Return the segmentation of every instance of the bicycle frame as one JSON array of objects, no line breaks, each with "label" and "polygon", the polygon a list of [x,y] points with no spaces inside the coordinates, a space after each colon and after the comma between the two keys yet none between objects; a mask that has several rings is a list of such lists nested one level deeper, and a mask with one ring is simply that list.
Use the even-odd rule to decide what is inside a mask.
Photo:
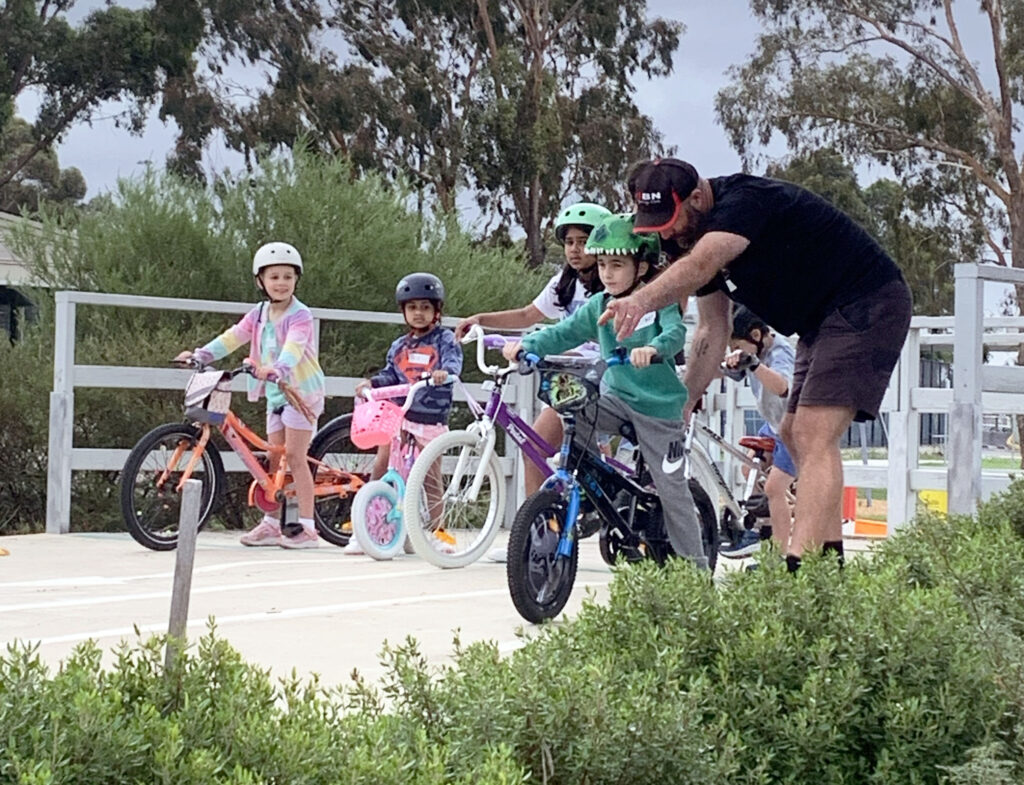
[{"label": "bicycle frame", "polygon": [[[246,425],[234,412],[229,409],[218,429],[231,449],[235,452],[255,481],[249,488],[248,505],[263,507],[256,498],[256,487],[261,489],[268,504],[271,500],[279,505],[295,493],[293,488],[287,488],[288,470],[284,446],[271,444]],[[314,496],[327,496],[354,493],[365,483],[358,475],[336,470],[310,457],[309,462],[327,470],[328,481],[314,482]],[[201,424],[201,435],[175,489],[180,493],[206,449],[213,429],[209,422]],[[176,448],[158,480],[158,485],[163,484],[171,472],[175,471],[187,445],[181,443]],[[271,477],[249,445],[278,458],[278,468]]]},{"label": "bicycle frame", "polygon": [[[483,407],[467,395],[467,402],[475,420],[467,429],[488,441],[480,463],[485,466],[493,451],[496,438],[495,425],[501,428],[513,441],[526,459],[532,462],[546,479],[551,477],[554,472],[547,461],[558,453],[558,448],[545,440],[504,401],[503,396],[508,377],[518,369],[513,365],[503,368],[485,363],[485,349],[499,349],[508,341],[513,339],[498,335],[485,335],[479,326],[473,326],[463,339],[463,343],[476,342],[476,359],[478,368],[486,375],[493,377],[493,387],[486,403]],[[466,469],[464,464],[465,456],[460,456],[456,469],[455,479],[461,479]],[[476,477],[470,491],[472,500],[476,499],[483,477]],[[630,471],[629,467],[607,457],[605,461],[622,472]]]}]

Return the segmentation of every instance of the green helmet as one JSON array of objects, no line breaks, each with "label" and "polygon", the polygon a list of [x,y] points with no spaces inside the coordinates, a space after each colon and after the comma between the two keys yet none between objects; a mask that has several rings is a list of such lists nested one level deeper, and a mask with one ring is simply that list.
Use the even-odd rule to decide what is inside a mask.
[{"label": "green helmet", "polygon": [[554,223],[555,237],[560,244],[564,244],[566,234],[569,228],[575,226],[584,227],[591,230],[606,218],[613,214],[606,208],[594,203],[580,202],[565,209],[559,214]]},{"label": "green helmet", "polygon": [[631,214],[611,215],[599,224],[590,234],[584,252],[590,255],[630,255],[637,261],[647,262],[652,268],[658,264],[660,256],[660,241],[658,235],[653,233],[637,234],[633,232],[635,215]]}]

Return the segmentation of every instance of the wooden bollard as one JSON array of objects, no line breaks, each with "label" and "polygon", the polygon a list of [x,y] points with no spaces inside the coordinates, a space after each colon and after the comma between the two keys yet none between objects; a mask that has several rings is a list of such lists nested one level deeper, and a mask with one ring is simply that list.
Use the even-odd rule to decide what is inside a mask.
[{"label": "wooden bollard", "polygon": [[197,531],[202,491],[202,484],[200,480],[190,479],[184,483],[182,494],[175,564],[165,660],[165,669],[170,670],[179,651],[183,651],[186,644],[186,632]]}]

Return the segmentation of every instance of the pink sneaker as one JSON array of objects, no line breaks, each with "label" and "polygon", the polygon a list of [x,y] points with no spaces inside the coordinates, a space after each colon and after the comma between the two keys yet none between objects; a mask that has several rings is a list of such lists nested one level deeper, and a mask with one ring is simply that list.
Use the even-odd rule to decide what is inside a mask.
[{"label": "pink sneaker", "polygon": [[249,546],[279,546],[281,539],[281,533],[279,527],[262,520],[259,524],[240,538],[240,542],[244,545]]},{"label": "pink sneaker", "polygon": [[284,548],[289,549],[307,549],[319,547],[320,539],[316,533],[303,528],[301,532],[293,537],[283,536],[279,538],[279,545]]}]

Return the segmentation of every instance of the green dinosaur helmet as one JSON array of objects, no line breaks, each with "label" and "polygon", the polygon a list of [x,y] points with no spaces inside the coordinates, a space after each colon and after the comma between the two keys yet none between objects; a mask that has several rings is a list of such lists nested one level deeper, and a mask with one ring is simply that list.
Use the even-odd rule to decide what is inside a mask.
[{"label": "green dinosaur helmet", "polygon": [[589,236],[584,253],[597,256],[604,255],[625,255],[633,257],[636,262],[647,262],[652,268],[658,265],[660,254],[660,241],[658,235],[653,233],[635,234],[633,230],[635,216],[631,214],[613,214],[596,226]]},{"label": "green dinosaur helmet", "polygon": [[557,217],[554,224],[554,230],[557,241],[561,244],[565,244],[565,237],[569,228],[575,226],[591,230],[606,218],[612,214],[606,207],[593,203],[581,202],[564,209]]}]

